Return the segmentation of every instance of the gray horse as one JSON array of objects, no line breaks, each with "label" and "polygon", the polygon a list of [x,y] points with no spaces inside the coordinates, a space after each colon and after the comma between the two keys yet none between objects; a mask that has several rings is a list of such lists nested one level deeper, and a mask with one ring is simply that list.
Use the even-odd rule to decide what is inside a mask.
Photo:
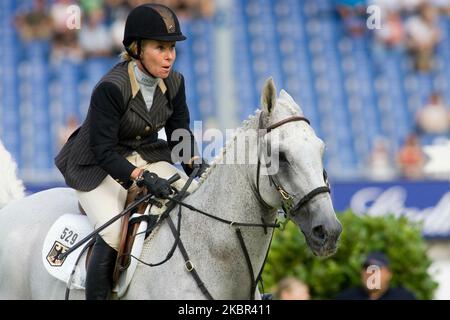
[{"label": "gray horse", "polygon": [[[262,108],[246,121],[200,179],[198,188],[184,200],[198,209],[234,223],[227,224],[182,207],[181,239],[192,263],[186,268],[185,260],[178,249],[165,264],[152,268],[139,264],[129,287],[123,299],[202,299],[206,297],[188,270],[193,266],[213,299],[248,299],[251,294],[258,299],[259,293],[252,283],[260,271],[270,244],[272,229],[242,226],[236,223],[270,224],[275,222],[278,210],[283,206],[304,235],[310,248],[315,255],[326,256],[334,253],[342,228],[336,217],[323,173],[322,159],[325,144],[317,137],[293,99],[283,89],[277,99],[274,82],[270,78],[264,85],[261,98]],[[50,226],[63,213],[77,212],[77,200],[73,190],[66,188],[57,188],[40,192],[20,200],[13,201],[0,211],[0,299],[64,299],[65,283],[51,277],[44,268],[41,258],[42,243]],[[163,260],[171,248],[175,238],[165,221],[153,236],[146,239],[140,259],[152,263]],[[269,172],[268,165],[261,165],[261,150],[271,144],[276,139],[280,159],[278,172]],[[260,159],[255,163],[224,163],[230,155],[243,154]],[[72,290],[70,299],[83,299],[85,293],[81,290]],[[176,225],[178,207],[171,214]],[[249,134],[259,129],[268,129],[262,134]],[[248,143],[238,143],[243,136],[248,136]],[[242,238],[237,237],[237,228]]]}]

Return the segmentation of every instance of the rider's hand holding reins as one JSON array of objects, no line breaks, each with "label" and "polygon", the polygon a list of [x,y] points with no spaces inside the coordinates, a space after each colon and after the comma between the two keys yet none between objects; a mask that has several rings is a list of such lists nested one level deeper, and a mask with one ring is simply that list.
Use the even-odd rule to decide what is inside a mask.
[{"label": "rider's hand holding reins", "polygon": [[159,198],[166,198],[173,193],[169,181],[165,179],[161,178],[156,174],[145,170],[136,180],[136,184],[139,188],[144,186],[147,187],[148,191],[156,197]]}]

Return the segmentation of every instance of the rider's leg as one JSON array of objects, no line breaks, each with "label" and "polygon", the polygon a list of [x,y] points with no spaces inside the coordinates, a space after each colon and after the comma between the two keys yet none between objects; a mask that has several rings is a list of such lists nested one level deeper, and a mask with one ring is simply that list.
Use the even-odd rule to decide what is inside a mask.
[{"label": "rider's leg", "polygon": [[[117,251],[120,241],[121,221],[120,219],[99,233],[101,234],[96,240],[87,270],[86,285],[86,299],[108,299],[113,283],[113,273],[117,255]],[[127,194],[127,190],[120,186],[111,176],[107,176],[98,187],[91,191],[87,192],[83,192],[77,191],[78,198],[92,225],[96,229],[108,221],[124,209]]]},{"label": "rider's leg", "polygon": [[95,242],[89,262],[87,270],[85,290],[85,295],[87,300],[106,300],[108,299],[113,288],[113,274],[117,257],[117,251],[106,243],[101,236],[98,235]]}]

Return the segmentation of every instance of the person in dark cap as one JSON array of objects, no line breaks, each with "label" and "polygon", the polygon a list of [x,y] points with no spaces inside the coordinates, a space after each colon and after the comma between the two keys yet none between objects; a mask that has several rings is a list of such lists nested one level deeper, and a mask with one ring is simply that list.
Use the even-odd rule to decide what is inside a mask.
[{"label": "person in dark cap", "polygon": [[340,293],[336,298],[339,300],[416,300],[415,295],[404,288],[400,287],[394,288],[389,285],[392,277],[392,272],[390,268],[390,262],[387,256],[381,252],[371,252],[366,258],[362,266],[361,277],[362,285],[359,287],[347,289]]},{"label": "person in dark cap", "polygon": [[[187,180],[187,175],[172,165],[180,161],[185,172],[190,175],[195,166],[199,177],[209,166],[199,155],[194,137],[189,127],[190,119],[186,100],[184,76],[172,68],[176,58],[176,42],[187,39],[182,33],[178,19],[172,10],[164,5],[144,4],[132,9],[126,20],[123,43],[122,61],[116,65],[98,82],[93,91],[87,116],[83,123],[69,138],[55,159],[55,163],[65,179],[67,185],[75,189],[80,203],[94,228],[98,228],[123,210],[129,191],[143,185],[157,198],[165,198],[172,193],[168,178],[177,173]],[[97,238],[88,264],[86,282],[86,299],[108,299],[113,285],[113,274],[120,240],[121,220],[102,230]],[[165,129],[167,141],[158,138],[158,131]]]}]

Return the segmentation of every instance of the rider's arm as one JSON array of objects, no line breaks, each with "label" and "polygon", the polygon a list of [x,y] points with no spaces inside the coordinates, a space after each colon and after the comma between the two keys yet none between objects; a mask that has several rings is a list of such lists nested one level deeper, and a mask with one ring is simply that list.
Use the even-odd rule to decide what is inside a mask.
[{"label": "rider's arm", "polygon": [[119,141],[119,128],[123,107],[124,102],[121,91],[115,84],[107,82],[101,82],[95,89],[91,98],[90,117],[90,147],[93,152],[99,166],[107,172],[108,174],[125,188],[129,188],[132,183],[131,177],[136,175],[135,169],[138,169],[133,165],[114,149]]},{"label": "rider's arm", "polygon": [[[194,136],[189,127],[190,119],[189,111],[186,100],[184,77],[180,74],[174,75],[180,77],[180,86],[175,96],[172,101],[173,107],[173,113],[166,123],[165,128],[168,143],[171,150],[179,143],[185,144],[185,150],[189,151],[190,155],[186,155],[181,152],[180,156],[185,160],[181,164],[188,175],[193,170],[188,164],[194,156],[198,158],[199,154],[196,142]],[[184,135],[180,139],[172,140],[172,134],[177,129],[184,129]]]}]

